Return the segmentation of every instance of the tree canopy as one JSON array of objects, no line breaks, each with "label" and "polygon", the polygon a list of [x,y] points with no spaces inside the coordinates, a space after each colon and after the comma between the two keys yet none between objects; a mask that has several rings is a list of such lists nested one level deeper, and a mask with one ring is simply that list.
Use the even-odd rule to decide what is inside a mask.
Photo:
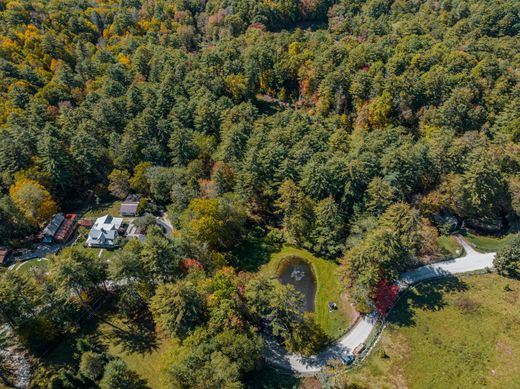
[{"label": "tree canopy", "polygon": [[[340,264],[342,279],[358,311],[369,312],[379,285],[390,285],[407,268],[438,258],[438,237],[447,231],[445,220],[464,226],[504,232],[518,226],[520,215],[520,77],[520,13],[517,0],[335,0],[168,0],[154,1],[132,0],[2,0],[0,8],[0,244],[19,248],[28,245],[56,212],[77,212],[92,205],[124,199],[131,194],[140,194],[139,214],[147,212],[164,219],[143,218],[136,222],[147,232],[145,241],[129,241],[107,261],[75,245],[50,258],[48,272],[0,274],[0,318],[34,351],[63,334],[75,334],[81,314],[97,315],[92,302],[103,292],[123,323],[153,321],[158,331],[178,342],[180,352],[168,366],[171,387],[241,387],[245,375],[259,367],[263,336],[273,336],[291,350],[311,355],[327,340],[312,315],[301,313],[301,296],[292,288],[247,272],[267,259],[263,252],[284,242]],[[77,387],[89,379],[101,387],[141,387],[145,385],[122,361],[105,359],[90,354],[46,378],[58,385]],[[518,270],[514,245],[499,252],[495,265],[500,272],[511,275]]]}]

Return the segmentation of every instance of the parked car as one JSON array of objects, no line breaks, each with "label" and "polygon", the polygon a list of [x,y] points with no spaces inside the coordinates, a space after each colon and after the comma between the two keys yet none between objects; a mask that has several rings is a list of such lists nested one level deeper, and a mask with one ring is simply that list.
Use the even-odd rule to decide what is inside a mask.
[{"label": "parked car", "polygon": [[354,356],[358,356],[360,354],[364,351],[366,346],[365,345],[364,343],[360,343],[353,351],[353,354]]},{"label": "parked car", "polygon": [[354,356],[346,351],[341,354],[340,358],[343,364],[348,366],[354,362],[355,358]]}]

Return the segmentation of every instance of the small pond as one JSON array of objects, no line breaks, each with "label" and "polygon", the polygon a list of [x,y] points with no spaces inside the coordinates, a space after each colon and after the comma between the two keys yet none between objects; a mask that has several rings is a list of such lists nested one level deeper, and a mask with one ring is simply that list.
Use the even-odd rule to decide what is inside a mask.
[{"label": "small pond", "polygon": [[278,271],[280,282],[283,284],[292,284],[296,290],[303,294],[304,298],[304,311],[314,312],[315,308],[316,282],[315,277],[310,265],[305,261],[298,257],[290,257],[283,260]]}]

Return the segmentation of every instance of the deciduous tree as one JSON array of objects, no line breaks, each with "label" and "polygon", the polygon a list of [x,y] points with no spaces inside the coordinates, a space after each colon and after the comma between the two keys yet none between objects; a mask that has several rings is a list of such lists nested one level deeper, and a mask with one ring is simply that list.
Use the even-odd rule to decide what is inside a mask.
[{"label": "deciduous tree", "polygon": [[128,172],[123,170],[115,169],[108,176],[109,181],[109,185],[108,187],[111,193],[116,197],[120,199],[124,199],[128,194],[130,189],[129,182],[130,176]]},{"label": "deciduous tree", "polygon": [[196,326],[204,321],[205,313],[205,303],[202,297],[192,283],[188,281],[179,281],[172,284],[164,284],[159,286],[154,297],[151,300],[150,307],[154,320],[158,326],[172,337],[184,338],[192,332]]},{"label": "deciduous tree", "polygon": [[518,277],[520,274],[520,234],[517,234],[511,241],[508,245],[498,251],[493,261],[493,265],[500,274],[508,276]]},{"label": "deciduous tree", "polygon": [[9,193],[12,200],[30,222],[37,225],[42,225],[49,220],[51,216],[57,212],[57,205],[48,191],[41,185],[37,182],[23,177],[20,177],[9,189]]}]

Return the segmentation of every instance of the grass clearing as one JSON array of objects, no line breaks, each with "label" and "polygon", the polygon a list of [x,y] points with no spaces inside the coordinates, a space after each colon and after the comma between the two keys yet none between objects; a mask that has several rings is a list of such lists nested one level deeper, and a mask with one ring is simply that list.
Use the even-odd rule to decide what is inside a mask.
[{"label": "grass clearing", "polygon": [[458,257],[462,254],[463,250],[462,246],[460,244],[454,236],[440,236],[438,239],[438,243],[439,247],[440,255],[447,258],[454,258]]},{"label": "grass clearing", "polygon": [[[139,326],[129,326],[111,312],[102,311],[103,316],[112,323],[130,332],[130,335],[121,333],[105,323],[95,320],[91,320],[82,327],[82,335],[93,335],[102,344],[106,347],[106,351],[113,357],[118,357],[125,361],[132,370],[136,372],[139,376],[147,381],[147,386],[153,389],[166,389],[171,387],[168,381],[168,366],[178,353],[179,344],[177,340],[159,335],[155,332],[153,325],[149,323]],[[273,388],[294,389],[299,388],[300,380],[292,374],[266,366],[261,369],[250,373],[245,378],[247,388],[264,389]],[[49,353],[44,358],[45,362],[56,367],[79,363],[79,359],[75,359],[75,351],[74,347],[77,337],[70,336],[65,338]]]},{"label": "grass clearing", "polygon": [[12,269],[14,271],[24,272],[29,272],[31,269],[40,268],[46,271],[48,267],[48,260],[44,258],[35,258],[15,265]]},{"label": "grass clearing", "polygon": [[517,233],[510,233],[501,237],[487,236],[479,235],[469,232],[467,232],[464,236],[467,241],[478,251],[483,252],[494,252],[508,245],[516,234]]},{"label": "grass clearing", "polygon": [[[338,264],[332,260],[328,260],[314,256],[310,252],[287,245],[284,245],[280,251],[272,254],[269,262],[261,267],[260,271],[271,276],[276,276],[281,263],[286,257],[296,256],[301,258],[310,263],[316,276],[317,286],[315,305],[316,309],[316,319],[328,336],[336,338],[343,334],[349,327],[353,319],[353,313],[347,302],[340,298],[345,289],[341,284],[337,272]],[[327,304],[330,301],[336,302],[338,309],[329,313]]]},{"label": "grass clearing", "polygon": [[[129,332],[123,333],[100,321],[93,319],[83,325],[81,335],[89,335],[93,336],[106,347],[107,352],[112,356],[121,358],[128,364],[129,368],[133,370],[142,378],[146,380],[149,387],[155,389],[168,388],[167,375],[167,366],[175,352],[178,344],[175,340],[157,335],[153,326],[150,322],[139,326],[129,326],[111,312],[107,312],[102,309],[100,312],[106,320]],[[46,363],[57,367],[80,363],[75,357],[75,345],[78,335],[66,337],[42,358]]]},{"label": "grass clearing", "polygon": [[[434,281],[418,285],[403,297],[389,317],[388,324],[379,343],[362,365],[345,373],[350,381],[372,388],[391,388],[398,387],[421,388],[471,388],[476,387],[509,388],[520,387],[520,312],[517,307],[520,296],[520,281],[503,278],[495,274],[485,274]],[[507,283],[513,291],[504,291]]]},{"label": "grass clearing", "polygon": [[248,236],[235,251],[231,259],[231,265],[239,271],[257,272],[261,266],[269,262],[271,254],[276,251],[276,247],[266,242],[266,238],[261,237]]},{"label": "grass clearing", "polygon": [[97,205],[93,205],[83,216],[85,218],[97,218],[103,216],[107,214],[119,217],[120,208],[122,201],[117,200],[115,201],[109,202]]},{"label": "grass clearing", "polygon": [[[149,387],[154,389],[167,388],[169,387],[167,379],[167,369],[178,346],[177,341],[166,337],[158,336],[153,329],[133,329],[132,339],[129,341],[123,337],[117,335],[111,327],[104,323],[100,323],[99,330],[110,355],[119,357],[125,361],[131,369],[138,373],[142,378],[146,380]],[[115,322],[124,328],[124,324],[116,320]]]},{"label": "grass clearing", "polygon": [[84,246],[83,244],[77,244],[72,247],[77,250],[83,252],[88,255],[94,257],[99,257],[108,259],[119,249],[106,249],[91,247]]}]

